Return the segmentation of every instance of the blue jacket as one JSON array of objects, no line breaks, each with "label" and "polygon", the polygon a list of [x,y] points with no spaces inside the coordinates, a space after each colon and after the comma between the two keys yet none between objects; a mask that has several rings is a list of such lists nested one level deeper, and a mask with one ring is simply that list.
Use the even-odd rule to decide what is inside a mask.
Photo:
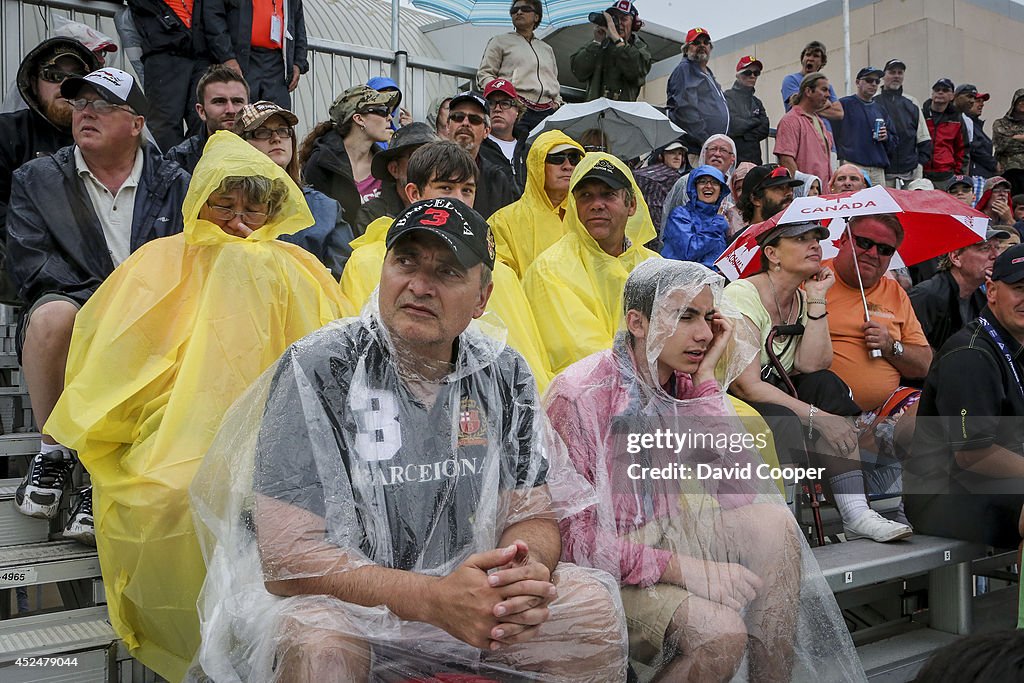
[{"label": "blue jacket", "polygon": [[[849,161],[861,166],[888,168],[890,163],[889,152],[895,153],[898,135],[889,116],[877,101],[865,102],[855,95],[839,99],[844,109],[844,119],[832,123],[838,158],[843,161]],[[884,119],[888,135],[884,142],[875,141],[872,136],[874,124],[877,118]]]},{"label": "blue jacket", "polygon": [[[721,202],[731,193],[724,176],[717,168],[705,164],[690,172],[687,187],[688,202],[673,209],[666,223],[661,254],[664,258],[698,262],[710,268],[726,249],[728,224],[726,218],[718,213]],[[713,205],[698,200],[696,186],[697,178],[710,175],[719,182],[722,188],[718,199]]]},{"label": "blue jacket", "polygon": [[344,267],[352,251],[349,244],[354,238],[351,226],[344,220],[340,205],[337,201],[311,187],[305,186],[303,193],[314,219],[314,225],[290,235],[282,235],[279,239],[300,246],[315,256],[331,271],[335,278],[340,280]]},{"label": "blue jacket", "polygon": [[688,149],[700,149],[709,136],[717,133],[727,134],[730,121],[728,105],[721,87],[710,70],[705,73],[694,63],[684,57],[672,72],[667,85],[667,113],[672,122],[685,131],[684,139]]}]

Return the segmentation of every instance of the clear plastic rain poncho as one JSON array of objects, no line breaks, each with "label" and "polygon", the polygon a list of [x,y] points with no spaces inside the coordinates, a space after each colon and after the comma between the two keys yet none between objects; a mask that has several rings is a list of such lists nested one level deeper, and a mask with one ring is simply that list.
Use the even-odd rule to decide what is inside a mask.
[{"label": "clear plastic rain poncho", "polygon": [[[646,301],[652,312],[646,340],[620,332],[613,348],[579,361],[554,379],[544,399],[547,414],[567,445],[575,466],[596,488],[599,504],[561,522],[564,560],[603,569],[618,579],[630,629],[631,662],[643,681],[659,674],[666,680],[833,681],[860,681],[865,679],[840,610],[757,448],[758,435],[745,430],[722,389],[758,354],[756,334],[722,295],[724,279],[697,263],[650,259],[634,269],[626,285],[625,305]],[[689,353],[708,347],[714,327],[703,323],[700,308],[712,303],[735,328],[712,378],[694,386],[691,375],[677,370]],[[700,325],[705,332],[686,337],[686,331]]]},{"label": "clear plastic rain poncho", "polygon": [[[614,581],[601,571],[558,565],[559,598],[551,604],[551,616],[534,640],[494,653],[482,651],[425,622],[402,620],[384,605],[363,606],[325,594],[348,595],[352,572],[371,565],[438,577],[449,575],[473,553],[495,549],[506,527],[538,520],[557,538],[557,521],[593,503],[593,490],[579,477],[539,408],[534,380],[521,356],[504,346],[501,331],[486,330],[487,316],[472,323],[457,339],[451,367],[435,368],[442,379],[431,379],[424,358],[403,349],[382,322],[374,295],[359,319],[340,320],[298,342],[232,408],[191,489],[209,571],[200,605],[203,624],[202,668],[215,681],[320,680],[324,669],[334,681],[407,681],[450,671],[480,677],[467,680],[509,680],[514,669],[523,680],[568,681],[625,680],[625,627]],[[270,594],[265,581],[296,586],[290,598]]]},{"label": "clear plastic rain poncho", "polygon": [[[171,681],[181,680],[200,642],[196,602],[205,572],[192,521],[187,489],[229,406],[294,341],[353,310],[329,272],[303,248],[274,239],[309,226],[314,222],[298,187],[270,159],[230,132],[219,132],[210,139],[192,177],[184,205],[184,233],[145,244],[111,274],[76,316],[66,373],[66,386],[44,429],[61,443],[75,449],[92,478],[97,543],[111,623],[133,655]],[[201,207],[226,176],[256,176],[282,180],[289,190],[280,210],[245,240],[228,234],[215,224],[197,218]]]}]

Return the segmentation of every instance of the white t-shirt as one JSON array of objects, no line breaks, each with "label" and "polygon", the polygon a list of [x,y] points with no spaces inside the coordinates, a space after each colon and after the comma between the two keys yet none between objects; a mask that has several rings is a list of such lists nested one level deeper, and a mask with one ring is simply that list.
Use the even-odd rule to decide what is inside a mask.
[{"label": "white t-shirt", "polygon": [[84,184],[93,207],[99,219],[110,255],[115,267],[128,258],[131,252],[131,236],[136,192],[142,172],[144,157],[141,146],[137,151],[134,165],[129,175],[114,195],[102,184],[90,170],[81,153],[79,147],[74,147],[74,158],[77,172]]},{"label": "white t-shirt", "polygon": [[514,139],[510,141],[505,141],[497,138],[490,134],[489,138],[498,145],[504,155],[510,162],[512,161],[517,143],[518,142]]}]

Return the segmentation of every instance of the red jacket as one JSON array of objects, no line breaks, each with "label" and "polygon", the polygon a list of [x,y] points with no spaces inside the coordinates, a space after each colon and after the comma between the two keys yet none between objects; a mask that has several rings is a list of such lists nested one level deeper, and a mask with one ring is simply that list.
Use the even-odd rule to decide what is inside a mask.
[{"label": "red jacket", "polygon": [[922,169],[927,173],[963,173],[964,162],[967,148],[966,135],[960,113],[950,104],[943,113],[931,110],[931,100],[927,100],[922,107],[927,126],[933,140],[933,153],[931,159]]}]

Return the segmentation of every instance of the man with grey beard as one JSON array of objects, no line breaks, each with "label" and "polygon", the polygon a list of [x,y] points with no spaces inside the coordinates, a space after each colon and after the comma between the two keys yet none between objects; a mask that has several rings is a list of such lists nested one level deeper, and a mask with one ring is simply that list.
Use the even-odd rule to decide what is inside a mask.
[{"label": "man with grey beard", "polygon": [[515,201],[517,196],[511,175],[502,167],[480,154],[481,145],[491,132],[490,106],[488,101],[475,92],[463,92],[452,99],[449,105],[448,123],[446,129],[446,137],[455,142],[472,156],[480,170],[476,191],[475,210],[488,219],[495,211]]},{"label": "man with grey beard", "polygon": [[[17,74],[18,89],[28,108],[0,115],[0,260],[6,257],[6,224],[13,172],[27,161],[50,154],[73,143],[71,128],[72,110],[69,104],[60,97],[60,84],[69,76],[82,76],[100,67],[96,56],[77,40],[64,37],[56,37],[44,41],[30,51],[22,61]],[[13,290],[4,273],[0,278],[0,301],[12,301]]]},{"label": "man with grey beard", "polygon": [[713,45],[706,29],[697,27],[687,33],[683,51],[683,58],[671,74],[667,86],[667,112],[670,119],[686,132],[684,141],[688,149],[700,149],[709,136],[717,133],[726,134],[729,127],[729,114],[727,102],[722,89],[708,65]]}]

